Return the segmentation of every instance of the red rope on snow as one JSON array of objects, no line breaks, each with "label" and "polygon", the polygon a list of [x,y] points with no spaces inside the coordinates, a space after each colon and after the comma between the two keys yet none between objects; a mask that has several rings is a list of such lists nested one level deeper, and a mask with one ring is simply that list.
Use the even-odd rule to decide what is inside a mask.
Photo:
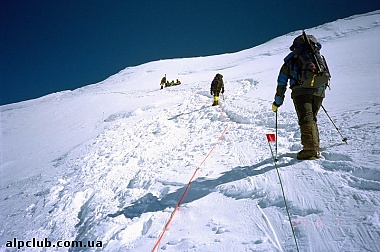
[{"label": "red rope on snow", "polygon": [[[153,249],[152,248],[152,252],[156,251],[164,235],[168,229],[169,226],[172,221],[175,214],[178,211],[181,204],[193,180],[196,174],[215,148],[216,146],[222,138],[228,128],[228,126],[226,126],[219,138],[210,151],[197,168],[193,174],[186,187],[184,192],[181,197],[172,213],[160,236]],[[223,120],[224,122],[225,120],[225,119],[222,114]]]}]

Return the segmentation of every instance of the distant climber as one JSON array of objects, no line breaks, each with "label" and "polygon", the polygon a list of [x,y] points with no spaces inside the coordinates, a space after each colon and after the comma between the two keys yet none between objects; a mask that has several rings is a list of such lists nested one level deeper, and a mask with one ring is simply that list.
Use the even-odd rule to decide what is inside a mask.
[{"label": "distant climber", "polygon": [[167,79],[166,74],[165,75],[161,80],[160,84],[161,88],[162,89],[166,87],[169,87],[179,85],[181,84],[181,80],[180,82],[179,79],[176,79],[176,81],[172,80],[170,83]]},{"label": "distant climber", "polygon": [[165,75],[161,80],[160,85],[162,90],[166,85],[166,73]]},{"label": "distant climber", "polygon": [[214,96],[214,100],[212,106],[215,106],[219,104],[219,97],[220,93],[224,94],[224,86],[223,77],[221,74],[217,73],[213,80],[211,84],[210,93],[210,94]]}]

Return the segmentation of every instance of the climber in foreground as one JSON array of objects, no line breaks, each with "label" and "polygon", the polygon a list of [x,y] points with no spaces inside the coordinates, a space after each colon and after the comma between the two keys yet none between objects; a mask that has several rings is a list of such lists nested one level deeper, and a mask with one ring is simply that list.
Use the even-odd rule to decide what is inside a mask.
[{"label": "climber in foreground", "polygon": [[219,97],[220,93],[224,94],[224,86],[223,77],[221,74],[217,73],[213,80],[211,84],[210,93],[210,94],[214,96],[214,100],[212,106],[215,106],[219,104]]},{"label": "climber in foreground", "polygon": [[297,159],[304,160],[311,160],[319,158],[319,133],[317,123],[317,114],[322,104],[325,94],[325,90],[329,83],[330,75],[325,58],[320,53],[321,45],[313,35],[306,35],[304,31],[303,34],[295,38],[290,48],[291,52],[284,58],[284,62],[280,70],[277,81],[277,87],[275,97],[272,106],[272,110],[277,113],[278,109],[283,103],[288,82],[291,90],[291,95],[298,118],[298,123],[300,127],[301,135],[301,142],[303,149],[297,155]]}]

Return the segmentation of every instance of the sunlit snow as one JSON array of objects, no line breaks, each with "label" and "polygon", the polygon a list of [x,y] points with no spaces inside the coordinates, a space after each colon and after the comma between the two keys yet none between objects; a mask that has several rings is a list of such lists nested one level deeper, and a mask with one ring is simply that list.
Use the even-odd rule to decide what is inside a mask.
[{"label": "sunlit snow", "polygon": [[[297,251],[283,201],[279,181],[265,134],[275,132],[275,115],[271,110],[278,72],[294,38],[301,34],[300,30],[274,39],[256,47],[235,53],[204,57],[163,60],[127,68],[101,82],[75,90],[56,93],[33,100],[1,106],[0,251],[16,251],[6,246],[9,241],[48,240],[55,244],[59,241],[101,241],[102,251],[152,251],[173,211],[195,171],[199,168],[180,207],[158,246],[159,251]],[[318,116],[322,150],[320,159],[313,161],[297,161],[294,156],[301,149],[299,129],[289,90],[278,115],[278,166],[300,251],[380,251],[380,131],[380,10],[339,20],[306,30],[320,41],[332,75],[331,86],[324,101],[324,106],[339,129],[348,140],[346,145],[322,109]],[[217,72],[224,76],[226,90],[220,106],[212,107],[212,98],[209,92],[211,81]],[[91,248],[28,248],[24,246],[24,251],[86,251]],[[181,85],[160,90],[160,80],[166,74],[169,80],[181,79]],[[208,155],[226,127],[227,131],[207,158]]]}]

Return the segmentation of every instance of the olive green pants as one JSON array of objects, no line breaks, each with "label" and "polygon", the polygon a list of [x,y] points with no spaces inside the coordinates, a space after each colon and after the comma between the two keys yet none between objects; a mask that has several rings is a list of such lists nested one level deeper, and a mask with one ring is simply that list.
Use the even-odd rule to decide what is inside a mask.
[{"label": "olive green pants", "polygon": [[317,125],[317,114],[322,104],[323,98],[318,96],[310,95],[300,95],[293,98],[293,101],[298,118],[298,122],[300,126],[301,136],[301,142],[305,150],[319,150],[319,133]]},{"label": "olive green pants", "polygon": [[298,122],[300,126],[301,125],[305,123],[316,123],[317,121],[317,114],[321,106],[323,101],[323,97],[316,96],[312,95],[300,95],[295,97],[294,96],[293,101],[298,118]]}]

